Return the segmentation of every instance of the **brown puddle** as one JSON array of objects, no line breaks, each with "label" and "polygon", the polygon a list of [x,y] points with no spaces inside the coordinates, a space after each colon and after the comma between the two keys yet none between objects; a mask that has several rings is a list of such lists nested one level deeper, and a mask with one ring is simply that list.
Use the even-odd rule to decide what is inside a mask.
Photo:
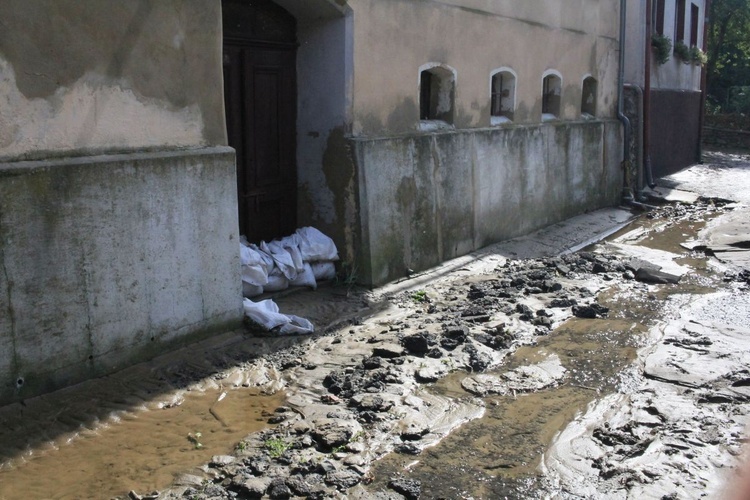
[{"label": "brown puddle", "polygon": [[[391,454],[374,465],[375,489],[385,488],[388,480],[408,470],[408,478],[421,480],[422,496],[429,498],[534,498],[535,483],[539,480],[538,466],[544,452],[554,436],[595,400],[616,391],[621,375],[636,358],[638,348],[645,343],[649,324],[659,316],[664,301],[672,294],[713,292],[720,285],[702,253],[688,251],[680,245],[690,235],[695,235],[715,213],[705,212],[689,219],[671,223],[643,218],[614,235],[611,240],[640,227],[649,233],[638,244],[650,248],[672,252],[680,256],[675,261],[692,269],[678,285],[628,291],[616,285],[598,296],[598,302],[611,309],[606,319],[570,319],[534,345],[521,347],[493,372],[500,373],[539,361],[549,355],[556,354],[568,372],[566,378],[559,386],[516,396],[485,396],[486,411],[483,417],[462,426],[436,446],[425,450],[418,456]],[[462,372],[452,374],[432,386],[433,392],[454,397],[467,397],[460,383],[469,374]]]},{"label": "brown puddle", "polygon": [[[540,339],[537,345],[520,347],[495,373],[499,373],[542,360],[551,354],[557,354],[569,374],[559,387],[515,396],[485,396],[486,412],[483,417],[464,425],[439,444],[416,457],[393,454],[376,463],[373,470],[377,486],[384,487],[388,479],[409,467],[409,477],[422,480],[422,494],[427,498],[488,498],[517,497],[532,482],[542,454],[555,435],[594,399],[615,389],[619,380],[619,373],[635,359],[637,346],[643,341],[644,326],[631,320],[590,320],[570,319],[549,336]],[[457,371],[437,383],[430,389],[442,395],[457,397],[467,397],[460,382],[469,374]]]},{"label": "brown puddle", "polygon": [[[236,389],[228,391],[223,399],[217,403],[221,389],[212,389],[207,391],[187,393],[181,405],[162,409],[140,409],[116,412],[103,422],[75,424],[77,417],[61,409],[60,421],[47,421],[50,426],[71,429],[36,447],[34,451],[19,452],[30,429],[10,437],[7,430],[1,433],[0,453],[4,456],[13,455],[0,469],[0,499],[54,498],[58,499],[89,498],[108,498],[127,495],[129,490],[136,489],[141,493],[164,488],[172,483],[175,476],[208,462],[212,456],[230,453],[231,447],[248,434],[268,426],[264,412],[272,411],[284,401],[283,393],[267,396],[253,394],[251,389]],[[15,405],[17,415],[4,408],[4,421],[21,418],[22,406]],[[35,424],[35,433],[46,433],[40,424]],[[82,394],[71,397],[72,405],[76,397],[86,397]]]}]

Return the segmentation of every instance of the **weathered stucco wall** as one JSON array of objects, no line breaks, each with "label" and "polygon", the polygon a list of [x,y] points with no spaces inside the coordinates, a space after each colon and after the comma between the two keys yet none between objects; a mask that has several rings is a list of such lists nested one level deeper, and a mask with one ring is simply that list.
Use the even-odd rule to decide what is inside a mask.
[{"label": "weathered stucco wall", "polygon": [[419,68],[428,63],[441,63],[456,70],[456,81],[454,127],[460,129],[490,126],[490,73],[502,67],[510,67],[517,73],[515,123],[537,123],[541,121],[542,105],[542,79],[545,71],[555,69],[563,76],[560,119],[577,120],[581,115],[581,88],[584,77],[591,75],[598,80],[598,117],[615,117],[616,96],[618,29],[618,0],[562,2],[558,0],[523,2],[508,0],[463,0],[420,2],[401,0],[349,0],[354,16],[354,52],[353,135],[375,137],[411,133],[419,126]]},{"label": "weathered stucco wall", "polygon": [[362,280],[375,286],[404,276],[407,269],[421,270],[492,243],[527,233],[588,210],[617,204],[622,187],[620,123],[616,121],[591,121],[450,132],[389,139],[352,139],[359,174],[359,195],[362,224],[360,266]]},{"label": "weathered stucco wall", "polygon": [[213,0],[136,0],[118,3],[107,0],[0,0],[0,345],[0,403],[23,398],[83,380],[153,356],[174,345],[239,325],[242,317],[238,254],[238,231],[234,152],[226,144],[222,83],[221,3]]},{"label": "weathered stucco wall", "polygon": [[136,0],[124,2],[105,0],[0,0],[0,159],[34,159],[63,154],[85,154],[148,148],[160,149],[226,144],[222,88],[220,2],[209,0]]},{"label": "weathered stucco wall", "polygon": [[30,396],[120,368],[126,364],[152,357],[169,347],[213,332],[238,327],[242,315],[239,272],[234,150],[222,147],[197,150],[189,153],[151,153],[26,162],[0,163],[0,377],[0,403]]},{"label": "weathered stucco wall", "polygon": [[299,20],[298,29],[299,48],[297,55],[298,97],[297,159],[298,185],[298,220],[300,226],[312,225],[334,239],[342,255],[351,254],[353,250],[355,215],[352,210],[353,205],[354,173],[352,162],[347,160],[346,143],[344,137],[350,130],[350,114],[351,77],[353,64],[351,36],[352,22],[351,12],[344,13],[336,11],[328,17],[310,20],[303,18]]}]

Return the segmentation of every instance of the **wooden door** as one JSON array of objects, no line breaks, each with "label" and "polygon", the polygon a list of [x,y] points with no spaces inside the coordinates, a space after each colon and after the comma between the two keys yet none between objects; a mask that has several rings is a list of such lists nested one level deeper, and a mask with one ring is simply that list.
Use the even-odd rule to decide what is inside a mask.
[{"label": "wooden door", "polygon": [[[246,235],[249,241],[269,240],[290,234],[296,229],[296,60],[296,44],[288,39],[294,37],[294,19],[269,2],[255,2],[251,5],[224,1],[225,34],[224,45],[224,74],[225,102],[229,145],[237,151],[237,180],[240,233]],[[237,8],[242,8],[243,17],[237,15]]]}]

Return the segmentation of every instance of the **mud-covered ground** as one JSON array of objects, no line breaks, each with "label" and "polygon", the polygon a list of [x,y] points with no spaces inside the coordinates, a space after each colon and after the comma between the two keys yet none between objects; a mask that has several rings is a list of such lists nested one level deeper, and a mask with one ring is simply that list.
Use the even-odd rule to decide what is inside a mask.
[{"label": "mud-covered ground", "polygon": [[320,338],[305,347],[270,357],[285,381],[288,401],[273,418],[281,424],[241,441],[236,457],[207,468],[208,482],[176,489],[161,496],[209,498],[253,497],[446,498],[690,498],[719,495],[741,449],[748,410],[746,388],[750,383],[742,327],[747,323],[747,274],[732,269],[704,252],[682,247],[709,222],[738,208],[721,200],[703,199],[691,205],[671,204],[654,211],[606,242],[586,251],[558,257],[524,260],[502,258],[451,273],[425,287],[406,290],[384,299],[389,306],[374,316]]},{"label": "mud-covered ground", "polygon": [[[52,456],[82,443],[105,442],[112,428],[191,403],[193,396],[204,394],[204,420],[187,424],[204,430],[180,436],[183,451],[190,455],[200,448],[216,449],[198,464],[187,464],[172,485],[138,480],[138,470],[108,497],[224,499],[235,498],[679,498],[722,497],[741,456],[750,410],[750,273],[743,269],[747,214],[743,191],[732,186],[750,185],[750,162],[745,156],[716,154],[709,163],[665,180],[650,203],[659,205],[601,243],[575,253],[526,259],[510,258],[510,251],[485,251],[423,279],[418,276],[372,293],[339,285],[317,292],[288,294],[277,298],[282,311],[318,319],[328,326],[309,338],[278,338],[249,333],[226,339],[219,348],[193,349],[175,361],[152,364],[100,393],[107,410],[85,407],[69,418],[60,406],[75,407],[73,394],[0,410],[6,432],[0,441],[17,440],[22,457],[0,447],[0,498],[23,498],[35,480],[64,471],[41,467],[22,477],[38,455]],[[43,433],[41,421],[51,415],[63,428],[67,423],[86,432],[44,431],[72,438],[52,452],[38,453],[49,441],[22,435]],[[127,445],[134,434],[161,436],[168,426],[157,418],[151,427],[139,427],[116,446],[146,455],[148,444]],[[75,495],[76,466],[66,467],[71,486],[46,496],[61,498],[96,497],[81,485]],[[162,467],[179,458],[171,453],[161,458]],[[698,196],[667,190],[686,187]],[[252,434],[235,438],[245,425]],[[111,412],[119,412],[121,424],[112,421]],[[515,244],[514,253],[525,254],[523,245]]]}]

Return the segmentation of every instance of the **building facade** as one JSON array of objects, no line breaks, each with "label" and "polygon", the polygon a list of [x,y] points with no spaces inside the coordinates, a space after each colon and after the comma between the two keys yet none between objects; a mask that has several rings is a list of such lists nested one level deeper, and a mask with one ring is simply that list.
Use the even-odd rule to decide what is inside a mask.
[{"label": "building facade", "polygon": [[707,0],[627,0],[627,18],[625,76],[634,105],[629,116],[633,125],[634,135],[639,152],[637,161],[646,171],[641,186],[649,181],[648,177],[656,178],[673,173],[700,160],[701,116],[703,106],[704,70],[700,55],[705,49],[704,41]]},{"label": "building facade", "polygon": [[622,190],[622,128],[618,118],[619,0],[534,1],[492,0],[130,0],[0,0],[0,308],[0,401],[19,399],[114,370],[188,341],[237,326],[242,316],[237,242],[241,233],[253,241],[284,236],[300,226],[312,225],[335,238],[346,272],[363,284],[378,285],[504,239],[518,236],[591,209],[617,204]]}]

